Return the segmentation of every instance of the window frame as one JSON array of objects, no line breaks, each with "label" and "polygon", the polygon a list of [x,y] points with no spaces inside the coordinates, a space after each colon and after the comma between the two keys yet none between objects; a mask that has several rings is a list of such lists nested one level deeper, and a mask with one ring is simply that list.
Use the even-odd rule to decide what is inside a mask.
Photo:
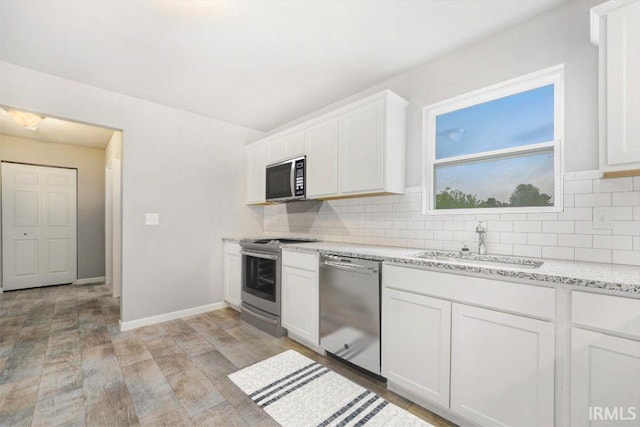
[{"label": "window frame", "polygon": [[[563,211],[563,187],[564,165],[563,159],[564,123],[564,63],[552,67],[528,74],[423,107],[422,176],[422,215],[481,214],[559,212]],[[436,146],[436,116],[541,87],[554,84],[554,140],[511,148],[494,150],[439,159],[435,158]],[[496,160],[544,151],[553,149],[554,161],[554,206],[537,206],[453,209],[435,209],[435,165],[446,165],[463,164],[481,160]]]}]

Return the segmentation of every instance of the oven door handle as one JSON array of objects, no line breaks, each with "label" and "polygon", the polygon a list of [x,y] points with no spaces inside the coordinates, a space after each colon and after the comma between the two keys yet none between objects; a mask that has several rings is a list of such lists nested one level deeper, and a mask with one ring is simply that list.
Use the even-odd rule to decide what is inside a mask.
[{"label": "oven door handle", "polygon": [[378,269],[376,268],[368,267],[356,264],[352,264],[336,262],[332,261],[325,261],[321,266],[338,269],[358,272],[365,273],[377,273]]},{"label": "oven door handle", "polygon": [[277,255],[274,255],[244,250],[240,250],[240,254],[242,255],[266,259],[275,260],[279,259]]},{"label": "oven door handle", "polygon": [[242,312],[245,312],[261,320],[271,324],[277,325],[278,323],[277,319],[272,319],[268,317],[251,310],[244,306],[241,306],[240,308]]}]

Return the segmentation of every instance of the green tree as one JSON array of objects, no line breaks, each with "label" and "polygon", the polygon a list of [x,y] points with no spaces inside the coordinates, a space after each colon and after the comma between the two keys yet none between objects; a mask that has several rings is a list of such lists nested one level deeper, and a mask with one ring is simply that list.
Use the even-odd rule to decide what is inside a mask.
[{"label": "green tree", "polygon": [[457,189],[452,190],[450,187],[447,187],[436,195],[436,209],[454,209],[467,208],[480,207],[483,202],[478,199],[476,195],[467,194]]},{"label": "green tree", "polygon": [[509,206],[548,206],[552,205],[551,201],[551,196],[540,192],[540,189],[531,184],[518,184],[509,199]]}]

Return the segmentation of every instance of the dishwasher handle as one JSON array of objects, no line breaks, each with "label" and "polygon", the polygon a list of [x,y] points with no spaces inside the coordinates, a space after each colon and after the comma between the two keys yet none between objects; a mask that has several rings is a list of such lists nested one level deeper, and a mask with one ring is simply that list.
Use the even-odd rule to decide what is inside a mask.
[{"label": "dishwasher handle", "polygon": [[362,273],[366,273],[370,274],[377,273],[380,269],[373,267],[369,267],[356,264],[331,261],[324,261],[321,266],[333,268],[350,271]]}]

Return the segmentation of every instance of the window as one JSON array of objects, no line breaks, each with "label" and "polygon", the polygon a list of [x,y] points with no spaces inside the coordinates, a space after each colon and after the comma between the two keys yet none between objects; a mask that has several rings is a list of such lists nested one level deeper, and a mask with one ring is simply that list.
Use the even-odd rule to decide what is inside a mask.
[{"label": "window", "polygon": [[562,185],[561,144],[563,132],[563,66],[557,66],[552,68],[515,79],[429,106],[424,109],[425,136],[424,141],[423,213],[450,213],[532,212],[559,211],[562,207]]}]

